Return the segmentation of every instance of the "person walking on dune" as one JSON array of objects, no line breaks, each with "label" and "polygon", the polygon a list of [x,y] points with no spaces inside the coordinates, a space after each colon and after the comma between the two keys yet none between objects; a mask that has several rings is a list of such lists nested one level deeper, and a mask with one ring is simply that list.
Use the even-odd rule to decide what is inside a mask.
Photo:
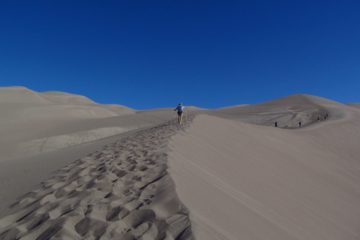
[{"label": "person walking on dune", "polygon": [[181,124],[182,122],[182,117],[184,109],[184,107],[182,103],[179,103],[175,109],[173,110],[176,111],[177,111],[178,119],[178,123]]}]

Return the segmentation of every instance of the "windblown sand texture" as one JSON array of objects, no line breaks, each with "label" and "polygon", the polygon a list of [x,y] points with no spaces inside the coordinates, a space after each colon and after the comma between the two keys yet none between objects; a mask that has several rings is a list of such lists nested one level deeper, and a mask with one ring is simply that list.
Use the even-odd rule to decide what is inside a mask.
[{"label": "windblown sand texture", "polygon": [[187,210],[177,198],[174,185],[167,171],[167,141],[179,129],[173,121],[158,126],[143,130],[124,138],[61,169],[50,179],[42,183],[42,187],[26,194],[12,206],[14,213],[0,220],[0,239],[122,239],[191,239],[191,230]]}]

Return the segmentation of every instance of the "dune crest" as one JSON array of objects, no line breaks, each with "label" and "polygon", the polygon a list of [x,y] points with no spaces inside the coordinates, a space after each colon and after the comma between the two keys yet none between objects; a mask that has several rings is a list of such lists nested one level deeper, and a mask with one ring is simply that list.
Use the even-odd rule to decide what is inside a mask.
[{"label": "dune crest", "polygon": [[6,120],[24,122],[33,120],[53,120],[60,119],[64,120],[71,119],[94,118],[103,118],[117,116],[124,114],[134,113],[134,110],[123,106],[107,105],[98,104],[86,97],[78,95],[61,92],[46,92],[42,93],[33,91],[24,87],[2,87],[0,90],[0,111],[6,113],[5,117],[1,119],[1,122],[6,123]]},{"label": "dune crest", "polygon": [[[86,97],[58,92],[37,93],[26,88],[17,87],[5,89],[0,88],[0,110],[7,113],[0,121],[0,137],[1,154],[19,144],[25,156],[11,159],[0,156],[0,211],[0,239],[164,239],[168,240],[205,239],[246,239],[347,240],[360,238],[359,226],[360,218],[359,157],[360,123],[360,113],[357,108],[314,96],[297,94],[263,103],[251,105],[240,105],[213,110],[188,107],[184,115],[185,127],[179,127],[175,120],[175,114],[172,108],[155,109],[143,111],[128,111],[121,106],[96,104]],[[15,195],[28,192],[20,197],[14,202]],[[40,186],[34,189],[33,185],[40,182]],[[11,209],[4,208],[11,202]]]},{"label": "dune crest", "polygon": [[210,112],[210,114],[221,117],[231,119],[239,120],[246,122],[260,125],[273,126],[277,123],[278,127],[285,128],[298,128],[301,121],[301,127],[313,124],[319,121],[332,117],[332,115],[326,105],[340,104],[329,100],[314,96],[303,94],[297,94],[257,104],[243,105],[221,108]]},{"label": "dune crest", "polygon": [[350,107],[335,103],[326,102],[332,113],[341,117],[318,123],[307,128],[292,130],[249,124],[236,120],[232,120],[206,115],[197,115],[186,134],[174,136],[170,144],[172,150],[169,157],[170,172],[176,184],[179,197],[189,210],[196,239],[260,239],[335,240],[359,239],[360,205],[360,177],[359,173],[360,165],[358,158],[360,152],[358,144],[360,140],[360,113]]}]

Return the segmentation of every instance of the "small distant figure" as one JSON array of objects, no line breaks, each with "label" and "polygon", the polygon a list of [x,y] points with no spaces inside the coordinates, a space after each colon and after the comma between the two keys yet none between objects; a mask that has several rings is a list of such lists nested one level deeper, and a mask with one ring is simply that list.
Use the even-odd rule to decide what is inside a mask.
[{"label": "small distant figure", "polygon": [[328,113],[326,113],[324,117],[325,121],[328,117]]},{"label": "small distant figure", "polygon": [[300,120],[299,122],[298,125],[299,123],[299,128],[301,128],[302,124],[302,122]]},{"label": "small distant figure", "polygon": [[278,127],[278,122],[277,121],[274,123],[275,127]]},{"label": "small distant figure", "polygon": [[317,121],[320,121],[320,116],[318,116],[317,119]]},{"label": "small distant figure", "polygon": [[178,119],[178,124],[180,124],[181,126],[182,121],[182,117],[184,109],[185,108],[182,103],[179,103],[175,109],[173,110],[176,111],[177,111]]}]

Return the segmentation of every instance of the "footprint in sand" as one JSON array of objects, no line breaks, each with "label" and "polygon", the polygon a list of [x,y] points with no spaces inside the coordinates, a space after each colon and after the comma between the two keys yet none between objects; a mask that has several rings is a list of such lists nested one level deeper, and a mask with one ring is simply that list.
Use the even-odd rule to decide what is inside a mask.
[{"label": "footprint in sand", "polygon": [[[6,217],[0,219],[0,240],[7,239],[103,239],[175,239],[179,240],[192,239],[191,228],[187,210],[177,198],[172,181],[167,171],[167,141],[179,130],[175,120],[163,124],[136,132],[104,147],[102,151],[97,151],[82,158],[55,172],[53,177],[43,183],[41,188],[26,194],[18,201],[12,205],[13,213]],[[187,124],[192,120],[189,116]]]}]

